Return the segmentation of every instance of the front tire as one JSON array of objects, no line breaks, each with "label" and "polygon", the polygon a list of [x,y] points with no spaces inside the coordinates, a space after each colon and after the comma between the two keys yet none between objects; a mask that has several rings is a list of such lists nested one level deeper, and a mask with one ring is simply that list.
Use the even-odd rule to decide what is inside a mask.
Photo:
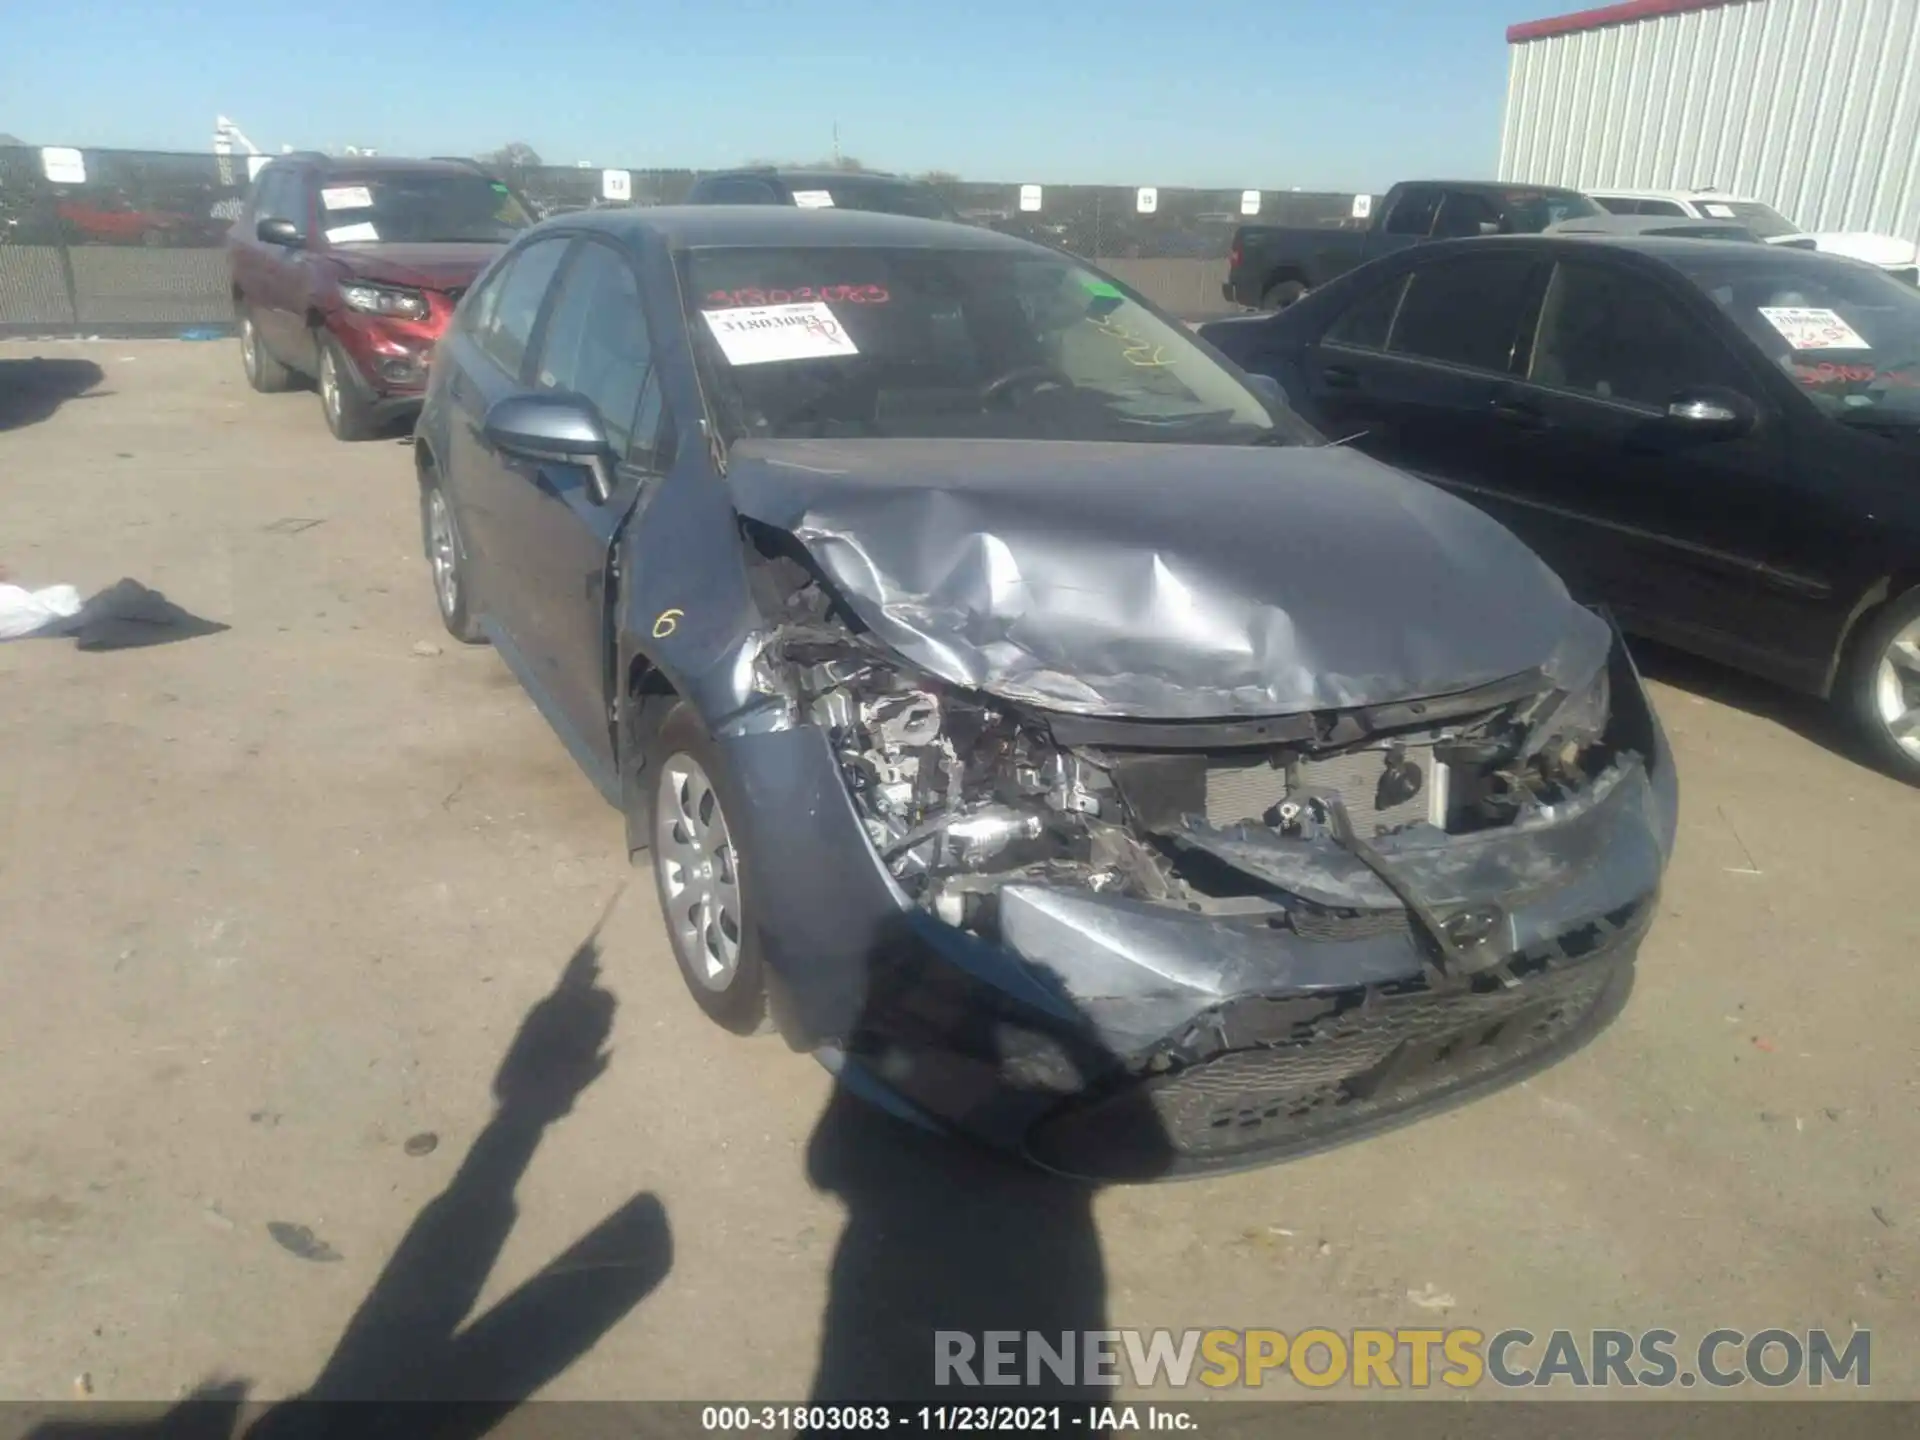
[{"label": "front tire", "polygon": [[239,322],[243,367],[251,389],[263,393],[276,393],[290,389],[294,379],[293,372],[268,352],[259,334],[250,309],[242,309]]},{"label": "front tire", "polygon": [[642,778],[650,797],[647,860],[653,870],[661,912],[677,964],[693,1000],[710,1019],[733,1034],[756,1034],[768,1028],[767,990],[759,936],[736,837],[726,815],[740,812],[720,751],[691,705],[677,701],[648,746]]},{"label": "front tire", "polygon": [[324,415],[329,429],[336,439],[346,442],[359,442],[370,438],[376,433],[372,408],[353,380],[352,364],[333,337],[322,331],[318,337],[319,365],[318,386]]},{"label": "front tire", "polygon": [[1844,693],[1839,698],[1876,761],[1890,773],[1910,784],[1920,786],[1920,589],[1915,589],[1889,603],[1866,625],[1853,652]]}]

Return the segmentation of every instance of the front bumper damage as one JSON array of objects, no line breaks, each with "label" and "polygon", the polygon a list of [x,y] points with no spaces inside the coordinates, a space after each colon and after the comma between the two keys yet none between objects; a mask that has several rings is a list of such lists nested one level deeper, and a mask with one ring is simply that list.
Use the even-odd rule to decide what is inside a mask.
[{"label": "front bumper damage", "polygon": [[1613,701],[1606,734],[1607,766],[1575,795],[1529,809],[1509,825],[1452,835],[1417,824],[1372,840],[1372,864],[1324,838],[1291,837],[1257,825],[1213,826],[1190,817],[1178,839],[1282,903],[1177,907],[1075,885],[1014,880],[997,889],[991,927],[949,924],[903,889],[855,801],[828,729],[808,723],[723,728],[720,739],[738,795],[738,831],[781,1026],[795,1045],[815,1050],[846,1084],[911,1119],[959,1130],[1060,1172],[1097,1179],[1151,1179],[1238,1169],[1337,1143],[1507,1082],[1579,1046],[1623,1004],[1673,842],[1678,797],[1671,754],[1619,637],[1607,663]]}]

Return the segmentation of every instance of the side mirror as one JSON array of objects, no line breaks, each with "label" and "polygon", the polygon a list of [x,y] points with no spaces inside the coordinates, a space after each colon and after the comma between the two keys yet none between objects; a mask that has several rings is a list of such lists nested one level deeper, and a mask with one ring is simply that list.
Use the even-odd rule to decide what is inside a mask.
[{"label": "side mirror", "polygon": [[1681,392],[1670,400],[1666,412],[1669,423],[1690,433],[1721,438],[1731,438],[1749,433],[1759,423],[1760,413],[1754,402],[1740,393],[1718,387],[1704,387]]},{"label": "side mirror", "polygon": [[293,221],[281,218],[263,218],[257,222],[255,232],[258,239],[266,243],[291,248],[300,248],[303,243],[303,238]]},{"label": "side mirror", "polygon": [[614,491],[614,469],[618,459],[596,410],[585,398],[565,391],[512,394],[490,406],[482,426],[487,441],[500,452],[523,460],[581,466],[588,470],[595,500],[603,504]]},{"label": "side mirror", "polygon": [[1266,403],[1286,408],[1288,402],[1283,388],[1275,378],[1266,374],[1250,373],[1246,376],[1246,385]]}]

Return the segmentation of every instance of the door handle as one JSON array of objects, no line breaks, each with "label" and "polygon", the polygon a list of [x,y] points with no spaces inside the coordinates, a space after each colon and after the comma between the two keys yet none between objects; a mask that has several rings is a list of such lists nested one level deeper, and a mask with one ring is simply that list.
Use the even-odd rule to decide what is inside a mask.
[{"label": "door handle", "polygon": [[1542,430],[1548,428],[1549,423],[1545,415],[1534,406],[1514,400],[1496,399],[1490,403],[1490,411],[1494,418],[1507,425],[1524,430]]},{"label": "door handle", "polygon": [[1345,366],[1327,366],[1322,369],[1322,380],[1332,389],[1358,389],[1360,381],[1357,371]]}]

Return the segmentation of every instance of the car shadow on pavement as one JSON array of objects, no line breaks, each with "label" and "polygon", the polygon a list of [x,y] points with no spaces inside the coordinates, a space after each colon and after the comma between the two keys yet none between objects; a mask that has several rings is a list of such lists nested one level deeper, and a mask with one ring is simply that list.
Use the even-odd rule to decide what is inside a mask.
[{"label": "car shadow on pavement", "polygon": [[1815,696],[1796,692],[1718,662],[1636,636],[1630,643],[1633,660],[1645,678],[1775,723],[1815,744],[1878,774],[1881,769],[1835,707]]},{"label": "car shadow on pavement", "polygon": [[[32,1440],[79,1440],[83,1437],[227,1437],[243,1432],[251,1440],[305,1440],[309,1437],[433,1434],[437,1440],[474,1440],[571,1365],[659,1285],[671,1268],[673,1247],[665,1212],[654,1195],[638,1194],[488,1311],[463,1326],[518,1217],[514,1192],[548,1126],[568,1115],[579,1095],[606,1070],[615,997],[599,985],[597,929],[573,954],[554,990],[527,1013],[492,1084],[497,1108],[445,1190],[418,1214],[314,1382],[300,1397],[247,1414],[245,1381],[210,1382],[160,1417],[142,1422],[52,1419],[30,1433]],[[435,1401],[431,1416],[413,1407]]]},{"label": "car shadow on pavement", "polygon": [[[1088,1379],[1082,1347],[1089,1332],[1107,1329],[1107,1278],[1094,1212],[1099,1183],[1063,1178],[972,1141],[936,1132],[887,1114],[842,1082],[835,1087],[806,1152],[809,1179],[816,1188],[840,1196],[848,1211],[831,1269],[820,1354],[809,1401],[827,1406],[882,1401],[957,1404],[1089,1404],[1114,1400],[1113,1384]],[[1070,1381],[1043,1365],[1030,1368],[1019,1344],[1006,1353],[1015,1383],[966,1388],[951,1371],[943,1387],[937,1365],[941,1331],[970,1337],[972,1374],[986,1381],[988,1331],[1038,1334],[1057,1350],[1066,1334],[1074,1347]],[[1130,1178],[1155,1179],[1171,1168],[1173,1148],[1153,1110],[1137,1090],[1106,1110],[1111,1132],[1130,1136],[1126,1160]],[[962,1012],[943,1016],[944,1042],[995,1059],[1003,1090],[1009,1085],[994,1036],[1002,1032],[999,1016]],[[1083,1043],[1062,1044],[1082,1076],[1113,1064],[1112,1057]]]},{"label": "car shadow on pavement", "polygon": [[0,359],[0,431],[21,428],[50,418],[64,402],[84,395],[105,378],[101,366],[88,360],[33,358],[23,359]]}]

